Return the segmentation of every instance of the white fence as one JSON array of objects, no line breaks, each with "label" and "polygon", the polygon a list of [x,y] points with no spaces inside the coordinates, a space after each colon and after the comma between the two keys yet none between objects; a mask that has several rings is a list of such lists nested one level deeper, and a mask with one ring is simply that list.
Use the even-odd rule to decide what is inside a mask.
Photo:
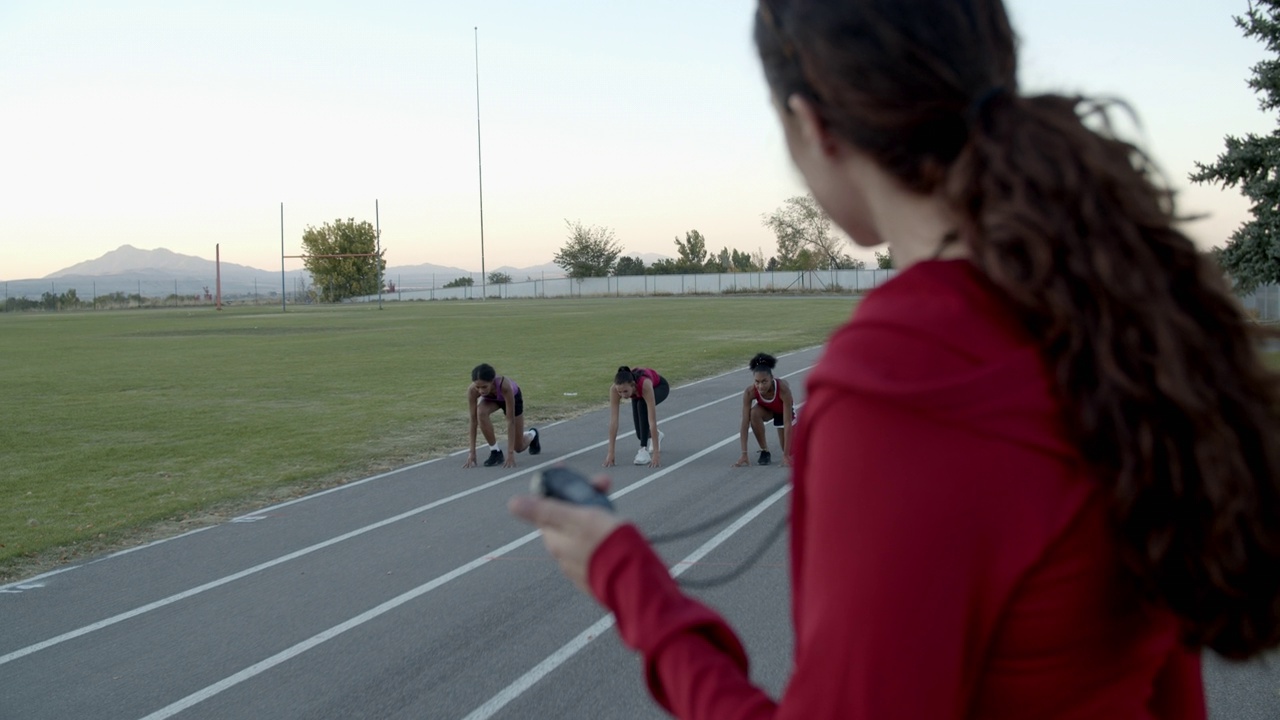
[{"label": "white fence", "polygon": [[[895,270],[859,270],[788,271],[710,274],[615,276],[582,279],[556,278],[488,285],[483,290],[479,285],[449,288],[401,289],[383,295],[383,299],[404,300],[439,300],[478,299],[483,295],[489,298],[532,298],[658,296],[767,292],[863,292],[879,286],[892,277]],[[377,296],[357,298],[358,302],[377,301]]]},{"label": "white fence", "polygon": [[1241,302],[1244,308],[1258,320],[1263,321],[1275,321],[1280,320],[1280,285],[1272,284],[1258,287],[1251,294],[1241,297]]},{"label": "white fence", "polygon": [[[895,270],[865,269],[858,270],[787,271],[708,274],[614,276],[582,279],[556,278],[487,285],[482,292],[489,298],[534,298],[660,296],[768,292],[833,292],[862,293],[885,283],[895,274]],[[444,300],[479,299],[482,295],[481,285],[448,288],[402,288],[382,296],[384,300]],[[1273,284],[1260,287],[1240,300],[1244,308],[1260,321],[1280,321],[1280,285]],[[353,299],[357,302],[377,301],[378,295]]]}]

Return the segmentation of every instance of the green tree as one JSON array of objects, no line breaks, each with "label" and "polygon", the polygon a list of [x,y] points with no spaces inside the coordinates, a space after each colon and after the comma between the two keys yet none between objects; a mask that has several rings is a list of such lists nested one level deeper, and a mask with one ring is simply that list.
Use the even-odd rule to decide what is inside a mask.
[{"label": "green tree", "polygon": [[614,269],[614,275],[618,276],[639,275],[645,274],[646,268],[642,259],[638,257],[623,256],[618,259]]},{"label": "green tree", "polygon": [[613,230],[602,226],[585,226],[579,221],[570,222],[566,218],[566,225],[569,230],[569,239],[554,256],[554,263],[564,269],[570,278],[603,277],[609,275],[613,269],[622,247],[615,238]]},{"label": "green tree", "polygon": [[337,302],[347,298],[378,293],[380,276],[385,269],[385,260],[377,248],[377,232],[369,222],[350,219],[325,224],[319,228],[308,226],[303,233],[302,243],[306,256],[304,264],[319,291],[321,301]]},{"label": "green tree", "polygon": [[751,272],[761,269],[755,262],[751,254],[739,251],[735,249],[730,253],[730,263],[733,272]]},{"label": "green tree", "polygon": [[512,277],[506,273],[498,271],[492,271],[487,276],[489,284],[507,284],[512,282]]},{"label": "green tree", "polygon": [[721,251],[709,259],[705,265],[707,272],[716,273],[735,272],[731,254],[727,247],[722,247]]},{"label": "green tree", "polygon": [[[1217,258],[1222,268],[1231,276],[1239,292],[1247,293],[1264,284],[1280,282],[1280,130],[1273,130],[1270,134],[1260,137],[1251,133],[1242,138],[1229,135],[1225,138],[1226,151],[1211,165],[1196,163],[1197,170],[1190,174],[1191,181],[1198,183],[1220,183],[1225,187],[1238,187],[1252,202],[1253,219],[1246,222],[1233,233]],[[1246,37],[1261,41],[1272,54],[1280,54],[1280,0],[1253,0],[1246,15],[1233,18]],[[1247,84],[1260,95],[1259,106],[1264,111],[1280,110],[1280,59],[1270,58],[1255,64]]]},{"label": "green tree", "polygon": [[679,258],[675,261],[682,273],[699,273],[704,272],[708,254],[705,238],[696,230],[692,230],[686,233],[686,238],[683,242],[677,237],[675,241]]},{"label": "green tree", "polygon": [[893,260],[891,253],[887,249],[884,251],[875,251],[875,257],[878,269],[891,269],[894,267]]},{"label": "green tree", "polygon": [[469,276],[463,276],[450,281],[442,286],[443,288],[466,287],[474,286],[474,279]]},{"label": "green tree", "polygon": [[682,274],[680,266],[674,259],[668,258],[663,258],[651,264],[646,270],[646,274],[663,275]]},{"label": "green tree", "polygon": [[819,268],[852,268],[854,261],[844,251],[844,241],[833,232],[831,221],[812,196],[807,194],[788,198],[783,205],[772,213],[764,216],[764,225],[773,231],[777,240],[779,270],[811,270]]}]

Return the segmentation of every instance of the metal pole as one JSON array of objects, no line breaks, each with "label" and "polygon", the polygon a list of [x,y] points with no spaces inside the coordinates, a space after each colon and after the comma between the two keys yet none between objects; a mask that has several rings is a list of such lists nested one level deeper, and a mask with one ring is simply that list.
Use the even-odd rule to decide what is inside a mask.
[{"label": "metal pole", "polygon": [[284,229],[283,202],[280,202],[280,220],[281,242],[281,288],[282,312],[286,312],[286,297],[287,295],[285,283],[285,252]]},{"label": "metal pole", "polygon": [[483,192],[480,112],[480,91],[478,65],[478,26],[474,27],[476,94],[477,116],[477,142],[478,164],[480,228],[482,271],[482,299],[487,299],[487,279],[485,261],[483,213]]},{"label": "metal pole", "polygon": [[215,266],[216,270],[215,277],[216,308],[217,312],[221,310],[221,295],[220,272],[220,244],[215,244]]},{"label": "metal pole", "polygon": [[377,247],[375,257],[375,261],[377,270],[378,286],[378,295],[379,309],[382,310],[382,288],[383,284],[381,255],[380,244],[380,230],[379,209],[378,200],[375,198],[375,230]]}]

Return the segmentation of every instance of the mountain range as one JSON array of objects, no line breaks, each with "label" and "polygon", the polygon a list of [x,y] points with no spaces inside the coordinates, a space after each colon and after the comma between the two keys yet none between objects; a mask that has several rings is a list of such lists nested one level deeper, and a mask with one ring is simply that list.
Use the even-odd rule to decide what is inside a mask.
[{"label": "mountain range", "polygon": [[[167,296],[171,294],[194,295],[213,291],[218,270],[215,261],[162,249],[146,250],[124,245],[95,259],[78,263],[40,278],[3,281],[7,297],[39,298],[45,291],[60,294],[74,288],[81,299],[119,292],[128,295],[137,293],[145,297]],[[223,296],[274,295],[281,289],[281,273],[222,261],[220,270]],[[438,287],[460,277],[469,276],[479,285],[482,273],[428,263],[416,265],[388,266],[384,274],[388,281],[405,290]],[[485,269],[489,272],[504,272],[517,282],[526,280],[563,277],[565,273],[558,265],[549,264],[520,268],[508,266]],[[309,273],[301,269],[284,272],[283,284],[290,293],[309,280]],[[649,264],[666,256],[641,253],[640,258]]]}]

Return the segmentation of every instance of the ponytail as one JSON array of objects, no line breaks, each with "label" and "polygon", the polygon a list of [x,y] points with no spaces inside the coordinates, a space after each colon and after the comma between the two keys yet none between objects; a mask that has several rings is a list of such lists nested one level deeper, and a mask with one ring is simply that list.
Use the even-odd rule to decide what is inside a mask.
[{"label": "ponytail", "polygon": [[[1239,659],[1280,644],[1280,378],[1260,360],[1258,329],[1245,318],[1220,271],[1176,226],[1171,194],[1141,150],[1110,135],[1106,104],[1059,96],[1001,97],[981,108],[970,139],[953,164],[943,189],[960,214],[972,261],[1012,305],[1039,344],[1064,406],[1067,427],[1112,497],[1111,512],[1125,562],[1149,598],[1164,603],[1186,621],[1189,641]],[[1080,115],[1100,121],[1098,131],[1086,126]]]},{"label": "ponytail", "polygon": [[625,365],[623,366],[619,366],[616,373],[613,381],[615,385],[636,382],[634,374],[631,368]]}]

